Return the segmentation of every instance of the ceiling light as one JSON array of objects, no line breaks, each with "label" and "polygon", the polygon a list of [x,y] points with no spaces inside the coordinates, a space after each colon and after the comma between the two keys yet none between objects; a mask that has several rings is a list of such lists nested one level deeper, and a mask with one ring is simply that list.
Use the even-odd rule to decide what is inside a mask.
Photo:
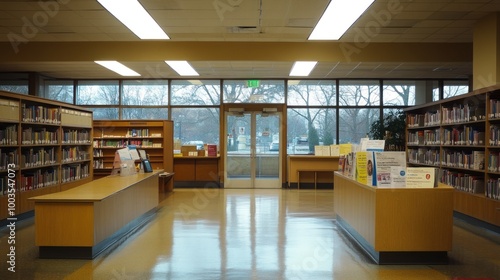
[{"label": "ceiling light", "polygon": [[190,64],[186,61],[165,61],[168,65],[180,75],[183,76],[199,76],[195,69],[192,68]]},{"label": "ceiling light", "polygon": [[317,61],[296,61],[293,66],[291,70],[289,75],[292,76],[309,76],[310,73],[313,69],[317,63]]},{"label": "ceiling light", "polygon": [[95,63],[99,64],[104,67],[108,68],[108,69],[117,73],[123,76],[141,76],[141,75],[131,69],[120,63],[116,61],[95,61]]},{"label": "ceiling light", "polygon": [[307,40],[338,40],[347,30],[364,12],[375,0],[360,0],[356,1],[348,0],[332,0]]},{"label": "ceiling light", "polygon": [[143,7],[137,0],[96,0],[126,26],[141,39],[169,39],[168,35],[160,27]]}]

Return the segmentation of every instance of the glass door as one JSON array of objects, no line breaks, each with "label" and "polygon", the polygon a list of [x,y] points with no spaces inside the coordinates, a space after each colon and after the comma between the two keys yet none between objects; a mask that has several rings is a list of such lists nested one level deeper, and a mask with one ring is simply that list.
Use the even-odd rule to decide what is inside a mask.
[{"label": "glass door", "polygon": [[225,112],[225,124],[226,134],[226,151],[224,155],[225,165],[225,173],[224,186],[227,188],[281,188],[281,156],[283,152],[280,146],[281,118],[281,113],[276,112],[255,111],[245,111],[236,109]]}]

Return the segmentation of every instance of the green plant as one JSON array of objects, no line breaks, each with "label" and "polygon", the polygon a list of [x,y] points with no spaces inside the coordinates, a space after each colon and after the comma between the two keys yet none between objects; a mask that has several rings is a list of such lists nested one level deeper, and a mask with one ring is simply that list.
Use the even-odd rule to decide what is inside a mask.
[{"label": "green plant", "polygon": [[405,138],[406,120],[406,116],[404,112],[400,110],[395,111],[391,111],[385,114],[384,119],[375,121],[371,125],[369,136],[373,139],[385,139],[385,150],[390,150],[403,151],[405,148]]}]

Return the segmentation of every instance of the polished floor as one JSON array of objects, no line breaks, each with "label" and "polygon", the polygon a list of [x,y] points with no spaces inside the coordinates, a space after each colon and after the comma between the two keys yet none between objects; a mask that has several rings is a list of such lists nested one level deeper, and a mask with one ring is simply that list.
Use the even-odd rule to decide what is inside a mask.
[{"label": "polished floor", "polygon": [[157,213],[151,216],[149,221],[93,260],[50,260],[38,258],[38,250],[34,242],[34,227],[32,218],[18,223],[15,233],[16,245],[16,272],[8,272],[5,259],[8,253],[7,234],[5,227],[0,231],[0,250],[1,254],[0,279],[104,279],[108,280],[137,279],[308,279],[412,279],[500,279],[500,235],[472,227],[456,219],[453,231],[453,250],[449,253],[450,263],[446,265],[376,265],[362,253],[337,229],[333,211],[333,190],[281,190],[177,189],[172,193],[168,194],[160,204]]}]

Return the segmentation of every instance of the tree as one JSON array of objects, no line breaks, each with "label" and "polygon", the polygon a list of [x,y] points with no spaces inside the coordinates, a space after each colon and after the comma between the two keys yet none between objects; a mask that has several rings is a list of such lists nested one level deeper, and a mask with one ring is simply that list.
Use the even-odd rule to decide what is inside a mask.
[{"label": "tree", "polygon": [[319,145],[319,138],[318,133],[316,129],[313,124],[314,123],[309,123],[308,126],[308,133],[309,151],[313,153],[315,145]]}]

